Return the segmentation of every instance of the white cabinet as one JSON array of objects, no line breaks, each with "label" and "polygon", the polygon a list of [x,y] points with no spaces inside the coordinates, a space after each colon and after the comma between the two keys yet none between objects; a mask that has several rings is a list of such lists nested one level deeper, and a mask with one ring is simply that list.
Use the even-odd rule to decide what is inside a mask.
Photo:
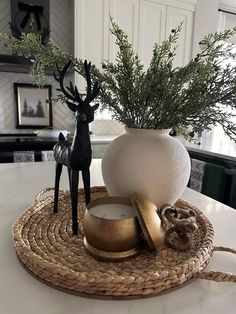
[{"label": "white cabinet", "polygon": [[196,0],[101,0],[75,0],[75,56],[84,59],[88,59],[97,66],[101,66],[102,60],[107,59],[114,61],[117,50],[114,36],[110,34],[109,27],[109,19],[111,15],[118,24],[128,35],[131,43],[146,67],[149,65],[152,53],[154,42],[160,43],[169,36],[170,31],[183,21],[183,28],[180,37],[175,64],[180,66],[184,64],[191,58],[192,44],[192,38],[194,14]]},{"label": "white cabinet", "polygon": [[103,158],[104,155],[109,145],[109,141],[107,144],[103,144],[97,143],[98,144],[92,143],[92,158]]},{"label": "white cabinet", "polygon": [[[110,0],[110,7],[109,14],[119,26],[123,30],[128,34],[129,40],[132,44],[135,51],[137,52],[138,43],[139,17],[139,0]],[[115,36],[109,33],[109,60],[113,61],[115,60],[115,56],[117,52],[117,47],[115,43]]]},{"label": "white cabinet", "polygon": [[178,46],[174,63],[175,66],[182,66],[188,62],[192,55],[192,39],[195,5],[181,1],[142,0],[140,4],[139,40],[139,55],[143,62],[146,68],[150,64],[154,43],[160,43],[165,39],[167,39],[172,29],[177,27],[182,21],[183,23],[182,30],[178,42]]},{"label": "white cabinet", "polygon": [[159,1],[151,0],[144,0],[140,2],[140,9],[139,32],[139,47],[138,52],[139,56],[143,63],[146,69],[149,66],[152,55],[152,52],[154,47],[154,43],[161,43],[165,38],[166,16],[167,6],[159,3]]},{"label": "white cabinet", "polygon": [[89,60],[93,63],[99,66],[102,60],[108,57],[108,40],[109,16],[109,0],[75,0],[75,55],[80,58]]},{"label": "white cabinet", "polygon": [[193,32],[194,12],[181,8],[177,8],[169,6],[167,7],[166,24],[166,39],[170,33],[172,29],[176,28],[182,21],[182,29],[178,41],[178,46],[176,52],[176,56],[174,62],[174,66],[182,66],[187,63],[190,59],[192,55],[192,46],[193,42],[192,40]]}]

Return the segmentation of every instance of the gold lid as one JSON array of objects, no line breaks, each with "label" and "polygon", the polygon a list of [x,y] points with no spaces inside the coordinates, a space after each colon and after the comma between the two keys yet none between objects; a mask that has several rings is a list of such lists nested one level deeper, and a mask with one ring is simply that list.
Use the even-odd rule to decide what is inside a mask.
[{"label": "gold lid", "polygon": [[143,195],[135,192],[130,197],[134,208],[135,208],[137,215],[137,217],[141,226],[145,238],[148,244],[151,249],[155,249],[158,251],[163,244],[164,240],[164,231],[162,230],[160,217],[159,217],[157,213],[157,209],[156,205],[149,200]]}]

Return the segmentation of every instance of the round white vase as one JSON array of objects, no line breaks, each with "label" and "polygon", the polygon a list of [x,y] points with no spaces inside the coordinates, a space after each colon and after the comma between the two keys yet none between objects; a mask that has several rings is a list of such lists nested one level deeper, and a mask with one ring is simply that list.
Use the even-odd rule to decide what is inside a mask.
[{"label": "round white vase", "polygon": [[105,185],[110,195],[117,196],[129,197],[132,192],[139,192],[144,194],[160,208],[164,203],[174,204],[176,200],[180,197],[187,185],[189,179],[191,166],[189,154],[183,145],[176,139],[168,135],[171,130],[167,129],[154,130],[148,129],[138,129],[126,128],[126,133],[113,141],[108,147],[102,161],[102,173]]}]

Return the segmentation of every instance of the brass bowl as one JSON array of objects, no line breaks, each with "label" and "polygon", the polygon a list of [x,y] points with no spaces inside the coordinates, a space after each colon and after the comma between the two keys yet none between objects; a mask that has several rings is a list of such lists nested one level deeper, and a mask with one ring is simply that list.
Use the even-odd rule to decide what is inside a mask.
[{"label": "brass bowl", "polygon": [[[95,200],[89,203],[85,212],[83,223],[84,235],[84,244],[89,253],[100,260],[122,260],[138,254],[141,235],[141,230],[136,215],[135,211],[130,200],[126,198],[116,197],[103,197]],[[117,213],[118,207],[124,211],[128,210],[129,214],[125,217],[119,216]],[[106,207],[109,216],[111,217],[107,218],[102,217],[102,211]]]}]

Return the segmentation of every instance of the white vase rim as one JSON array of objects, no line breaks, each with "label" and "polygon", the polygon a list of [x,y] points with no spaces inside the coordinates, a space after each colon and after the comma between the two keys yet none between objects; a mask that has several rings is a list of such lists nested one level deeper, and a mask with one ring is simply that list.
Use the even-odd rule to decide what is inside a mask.
[{"label": "white vase rim", "polygon": [[128,135],[169,135],[171,128],[169,129],[153,129],[131,128],[125,127],[125,130]]}]

